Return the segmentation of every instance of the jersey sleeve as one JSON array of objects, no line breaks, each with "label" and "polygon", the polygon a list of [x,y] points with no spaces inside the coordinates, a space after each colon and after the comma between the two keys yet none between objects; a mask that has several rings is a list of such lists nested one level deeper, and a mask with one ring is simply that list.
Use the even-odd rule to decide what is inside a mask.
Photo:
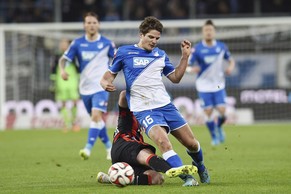
[{"label": "jersey sleeve", "polygon": [[68,60],[68,61],[73,62],[75,57],[77,54],[77,45],[75,40],[73,41],[72,42],[69,47],[65,52],[63,56]]},{"label": "jersey sleeve", "polygon": [[197,50],[193,47],[192,47],[190,56],[188,62],[189,65],[192,66],[193,66],[197,59],[197,58],[195,50]]},{"label": "jersey sleeve", "polygon": [[113,58],[116,51],[116,47],[114,43],[115,42],[110,42],[110,46],[109,50],[108,55],[110,58]]},{"label": "jersey sleeve", "polygon": [[224,59],[229,60],[231,58],[231,54],[227,46],[224,44],[225,54],[224,55]]},{"label": "jersey sleeve", "polygon": [[115,74],[116,74],[120,71],[122,70],[123,66],[123,54],[122,49],[119,48],[116,52],[116,53],[110,66],[109,67],[109,71],[110,71]]},{"label": "jersey sleeve", "polygon": [[176,70],[175,69],[175,68],[170,61],[168,56],[165,54],[165,66],[163,70],[163,74],[166,76],[167,76]]}]

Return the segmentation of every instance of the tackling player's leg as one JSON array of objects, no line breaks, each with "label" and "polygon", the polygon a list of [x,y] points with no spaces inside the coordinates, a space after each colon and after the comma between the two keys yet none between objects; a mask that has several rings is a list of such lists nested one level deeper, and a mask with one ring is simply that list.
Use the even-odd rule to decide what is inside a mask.
[{"label": "tackling player's leg", "polygon": [[103,172],[98,172],[96,179],[99,183],[110,183],[110,180],[109,175]]}]

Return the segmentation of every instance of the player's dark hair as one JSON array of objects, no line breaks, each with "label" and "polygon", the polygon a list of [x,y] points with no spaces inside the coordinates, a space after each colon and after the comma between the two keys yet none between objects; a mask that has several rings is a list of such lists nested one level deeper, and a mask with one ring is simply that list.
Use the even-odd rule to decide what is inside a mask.
[{"label": "player's dark hair", "polygon": [[209,19],[210,20],[206,20],[206,23],[205,21],[204,26],[208,25],[212,25],[215,29],[216,27],[213,22],[213,21]]},{"label": "player's dark hair", "polygon": [[88,12],[84,14],[83,17],[83,21],[85,21],[85,19],[87,16],[91,16],[96,18],[98,22],[99,20],[99,19],[98,15],[94,12]]},{"label": "player's dark hair", "polygon": [[148,18],[147,16],[141,24],[140,24],[139,28],[140,34],[141,32],[144,36],[147,33],[151,30],[156,30],[160,32],[161,34],[163,30],[163,26],[162,24],[156,17],[150,16]]}]

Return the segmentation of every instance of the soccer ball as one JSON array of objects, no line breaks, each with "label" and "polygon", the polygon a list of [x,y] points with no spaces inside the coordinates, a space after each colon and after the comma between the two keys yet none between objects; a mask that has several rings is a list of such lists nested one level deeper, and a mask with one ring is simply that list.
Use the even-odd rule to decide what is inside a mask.
[{"label": "soccer ball", "polygon": [[122,187],[126,186],[134,182],[134,171],[132,167],[127,163],[123,162],[117,162],[110,167],[108,171],[109,178],[111,183],[117,186]]}]

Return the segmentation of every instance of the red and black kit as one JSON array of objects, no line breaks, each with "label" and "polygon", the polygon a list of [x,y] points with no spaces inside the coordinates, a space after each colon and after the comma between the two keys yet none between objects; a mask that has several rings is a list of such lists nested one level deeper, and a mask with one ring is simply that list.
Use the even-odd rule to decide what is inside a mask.
[{"label": "red and black kit", "polygon": [[128,108],[119,107],[119,113],[118,124],[117,128],[114,133],[114,137],[112,149],[111,151],[112,163],[121,162],[127,162],[132,166],[134,170],[136,175],[142,173],[150,168],[140,164],[136,159],[138,154],[141,150],[146,148],[152,150],[155,154],[156,149],[151,145],[144,142],[142,134],[142,129],[136,119],[133,115]]}]

